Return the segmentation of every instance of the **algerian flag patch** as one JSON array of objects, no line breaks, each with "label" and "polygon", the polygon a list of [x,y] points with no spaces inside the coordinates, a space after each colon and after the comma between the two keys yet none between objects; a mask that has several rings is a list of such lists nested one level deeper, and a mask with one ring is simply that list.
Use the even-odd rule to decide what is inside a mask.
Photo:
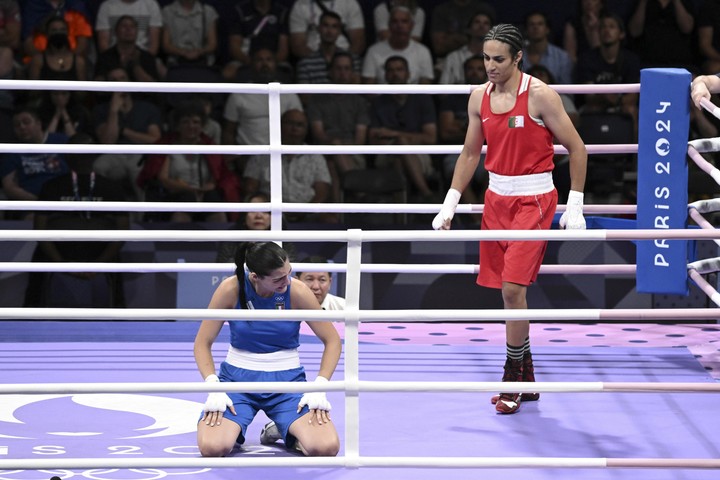
[{"label": "algerian flag patch", "polygon": [[524,126],[524,116],[511,116],[513,117],[509,117],[508,123],[508,127],[511,128],[523,128]]}]

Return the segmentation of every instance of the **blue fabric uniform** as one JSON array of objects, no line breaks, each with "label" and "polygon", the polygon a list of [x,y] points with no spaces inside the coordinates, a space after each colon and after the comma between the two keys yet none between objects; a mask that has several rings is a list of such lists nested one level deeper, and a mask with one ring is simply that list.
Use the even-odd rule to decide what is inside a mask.
[{"label": "blue fabric uniform", "polygon": [[[298,414],[297,407],[302,397],[301,393],[229,393],[237,414],[233,415],[229,409],[224,412],[224,418],[232,421],[241,426],[241,433],[237,440],[243,444],[245,432],[259,410],[263,410],[267,416],[275,422],[288,448],[292,448],[296,439],[288,433],[290,425],[309,411],[306,405]],[[299,338],[300,322],[288,321],[231,321],[230,325],[231,333],[231,345],[236,348],[255,353],[270,353],[286,349],[293,349],[299,347]],[[289,370],[268,372],[244,369],[222,362],[218,376],[221,382],[281,382],[285,381],[302,382],[307,381],[303,366]],[[276,293],[268,298],[258,296],[246,275],[245,284],[245,291],[247,302],[252,304],[252,309],[290,309],[290,284],[283,294]],[[235,308],[242,309],[239,301]]]},{"label": "blue fabric uniform", "polygon": [[[260,321],[246,321],[241,320],[230,322],[231,340],[231,345],[236,348],[254,353],[270,353],[288,349],[294,349],[299,347],[299,338],[300,322],[290,321],[276,321],[272,322]],[[248,308],[257,310],[272,309],[284,310],[291,308],[290,301],[291,284],[284,293],[276,293],[272,296],[267,298],[258,296],[246,275],[245,282],[245,290]],[[239,299],[235,309],[243,309]]]}]

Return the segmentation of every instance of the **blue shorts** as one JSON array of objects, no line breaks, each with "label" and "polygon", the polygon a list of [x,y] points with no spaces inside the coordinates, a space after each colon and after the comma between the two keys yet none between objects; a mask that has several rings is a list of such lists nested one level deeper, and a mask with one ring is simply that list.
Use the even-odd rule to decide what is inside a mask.
[{"label": "blue shorts", "polygon": [[[275,422],[285,442],[286,447],[292,448],[295,442],[295,438],[289,434],[290,425],[309,411],[306,405],[299,414],[296,409],[302,397],[302,393],[228,393],[235,407],[236,416],[228,408],[223,415],[225,419],[235,422],[241,427],[241,433],[237,441],[243,444],[245,432],[259,410],[264,411],[267,416]],[[307,382],[303,366],[285,371],[267,372],[242,369],[223,362],[218,376],[221,382]]]}]

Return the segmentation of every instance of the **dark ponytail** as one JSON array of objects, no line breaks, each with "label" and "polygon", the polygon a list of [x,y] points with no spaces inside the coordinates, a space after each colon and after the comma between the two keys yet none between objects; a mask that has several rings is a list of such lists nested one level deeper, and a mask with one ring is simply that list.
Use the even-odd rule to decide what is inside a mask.
[{"label": "dark ponytail", "polygon": [[236,268],[235,273],[239,283],[239,299],[241,308],[246,309],[247,300],[245,290],[245,267],[244,269],[246,253],[249,243],[247,242],[238,243],[235,253],[235,260]]}]

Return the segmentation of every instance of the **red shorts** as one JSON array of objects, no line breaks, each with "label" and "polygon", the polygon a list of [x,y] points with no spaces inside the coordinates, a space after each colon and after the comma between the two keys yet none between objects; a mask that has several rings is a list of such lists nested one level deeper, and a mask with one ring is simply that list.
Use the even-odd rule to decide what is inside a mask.
[{"label": "red shorts", "polygon": [[[547,246],[547,241],[481,241],[480,246],[480,267],[477,281],[478,285],[494,288],[502,288],[502,282],[508,282],[528,286],[536,280]],[[556,190],[544,194],[523,196],[501,196],[487,189],[485,196],[485,204],[481,229],[486,230],[550,230],[557,205],[558,195]]]}]

